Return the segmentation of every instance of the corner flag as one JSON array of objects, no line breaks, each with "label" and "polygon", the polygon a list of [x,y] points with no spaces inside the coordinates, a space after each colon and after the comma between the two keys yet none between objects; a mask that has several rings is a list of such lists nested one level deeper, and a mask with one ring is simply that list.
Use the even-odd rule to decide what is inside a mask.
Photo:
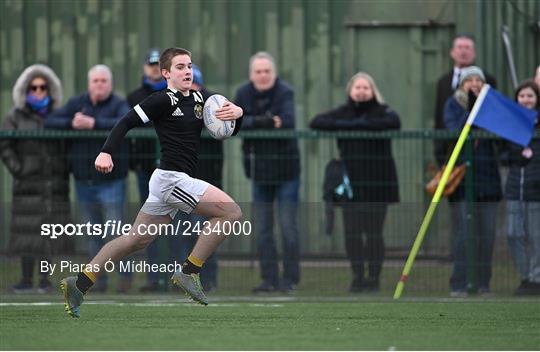
[{"label": "corner flag", "polygon": [[534,132],[534,126],[538,111],[534,110],[528,109],[520,105],[506,97],[496,90],[488,86],[489,88],[482,101],[478,102],[480,106],[475,119],[472,123],[477,126],[485,129],[503,138],[525,147],[529,144]]},{"label": "corner flag", "polygon": [[394,293],[394,299],[400,298],[416,257],[441,197],[450,174],[454,166],[473,124],[490,131],[504,138],[526,147],[531,140],[534,130],[534,121],[538,112],[520,106],[485,84],[482,88],[456,143],[440,181],[423,220],[405,264],[403,271]]}]

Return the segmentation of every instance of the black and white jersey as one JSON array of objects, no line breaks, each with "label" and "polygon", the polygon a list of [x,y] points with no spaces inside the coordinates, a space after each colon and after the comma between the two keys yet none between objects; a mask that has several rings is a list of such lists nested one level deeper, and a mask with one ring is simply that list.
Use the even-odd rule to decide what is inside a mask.
[{"label": "black and white jersey", "polygon": [[115,125],[101,151],[112,155],[117,146],[129,129],[142,126],[152,120],[161,145],[161,152],[160,169],[183,172],[191,176],[196,169],[201,132],[204,125],[203,120],[203,108],[206,97],[200,92],[191,89],[188,96],[184,96],[178,91],[169,89],[154,93],[138,104]]},{"label": "black and white jersey", "polygon": [[[192,177],[197,165],[201,131],[204,125],[203,120],[203,108],[208,95],[191,89],[188,96],[183,96],[180,92],[168,88],[168,89],[154,93],[138,104],[119,121],[112,129],[101,151],[112,154],[129,129],[141,126],[152,121],[161,145],[161,159],[158,168],[172,171],[183,172]],[[242,123],[241,117],[235,125],[234,136],[238,133]]]},{"label": "black and white jersey", "polygon": [[190,90],[189,95],[185,96],[178,91],[174,91],[170,89],[154,93],[137,105],[133,109],[143,123],[153,122],[161,147],[161,157],[159,169],[183,172],[191,176],[196,168],[201,131],[204,125],[202,117],[204,102],[204,98],[201,92]]}]

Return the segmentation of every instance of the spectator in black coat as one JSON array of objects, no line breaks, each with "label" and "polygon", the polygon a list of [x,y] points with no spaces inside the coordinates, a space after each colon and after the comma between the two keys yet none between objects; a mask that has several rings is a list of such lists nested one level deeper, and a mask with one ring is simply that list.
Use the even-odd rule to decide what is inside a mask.
[{"label": "spectator in black coat", "polygon": [[[448,98],[452,96],[456,89],[458,88],[462,69],[475,64],[476,55],[474,38],[466,34],[459,34],[454,39],[450,54],[454,64],[453,69],[440,77],[437,83],[435,114],[435,129],[445,129],[444,120],[444,107]],[[443,140],[436,140],[434,144],[435,150],[435,156],[439,166],[443,165],[449,155],[449,150],[450,142]],[[487,83],[496,89],[496,81],[494,77],[484,72]]]},{"label": "spectator in black coat", "polygon": [[[251,139],[245,138],[243,144],[245,174],[252,179],[256,234],[261,266],[262,283],[252,291],[257,292],[269,292],[278,289],[284,292],[292,292],[300,280],[299,257],[299,246],[297,217],[300,166],[297,139]],[[270,54],[261,51],[250,59],[250,81],[239,88],[234,102],[244,110],[242,130],[256,130],[295,129],[294,92],[290,87],[277,77],[274,61]],[[280,281],[276,248],[273,232],[274,215],[272,206],[277,199],[283,244],[283,276]]]},{"label": "spectator in black coat", "polygon": [[[539,138],[534,138],[526,149],[516,144],[510,144],[510,169],[506,185],[505,194],[507,210],[507,237],[512,257],[520,275],[521,282],[515,293],[519,295],[540,295],[540,142]],[[538,86],[532,81],[526,81],[517,88],[515,94],[515,100],[521,105],[540,112],[540,95]],[[540,130],[540,116],[537,116],[536,125],[536,131]]]},{"label": "spectator in black coat", "polygon": [[[383,227],[388,205],[399,201],[398,180],[391,147],[391,140],[387,138],[375,139],[337,139],[340,155],[346,166],[353,190],[353,202],[344,206],[343,211],[345,230],[345,245],[354,276],[350,289],[351,292],[372,291],[379,291],[379,282],[384,256]],[[323,130],[360,130],[379,131],[399,129],[401,125],[398,114],[386,105],[372,77],[366,73],[360,72],[353,76],[347,85],[348,102],[334,109],[316,116],[310,124],[311,128]],[[367,260],[369,271],[367,278],[364,274],[364,264]],[[364,246],[363,234],[367,244]]]},{"label": "spectator in black coat", "polygon": [[[70,158],[81,219],[81,223],[104,224],[108,221],[120,221],[123,217],[125,198],[129,148],[127,143],[122,142],[118,154],[118,158],[114,159],[115,167],[111,173],[105,174],[97,172],[94,166],[95,157],[100,153],[105,138],[78,138],[71,143]],[[95,65],[88,71],[88,92],[70,98],[64,106],[50,114],[45,121],[45,128],[88,131],[93,130],[109,130],[130,110],[126,101],[113,93],[113,78],[112,73],[106,65]],[[104,244],[102,236],[88,236],[88,253],[90,258],[94,257]],[[118,292],[126,292],[131,284],[132,273],[121,272],[118,287]],[[94,291],[107,291],[107,275],[102,275],[94,287]],[[107,239],[111,239],[112,231],[108,231],[106,235]]]}]

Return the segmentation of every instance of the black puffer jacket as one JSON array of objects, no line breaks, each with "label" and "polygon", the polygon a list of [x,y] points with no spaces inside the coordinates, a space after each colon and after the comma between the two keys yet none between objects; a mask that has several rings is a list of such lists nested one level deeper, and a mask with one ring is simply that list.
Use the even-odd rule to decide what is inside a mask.
[{"label": "black puffer jacket", "polygon": [[[391,140],[387,138],[381,139],[338,139],[338,146],[341,157],[345,163],[353,189],[354,201],[363,202],[371,202],[392,203],[399,202],[399,189],[396,168],[392,153]],[[380,131],[400,128],[400,120],[398,114],[387,106],[379,104],[375,99],[367,102],[356,103],[350,99],[347,103],[327,112],[317,115],[310,124],[310,128],[322,130],[361,130]]]},{"label": "black puffer jacket", "polygon": [[[533,157],[529,159],[524,158],[521,154],[524,149],[520,146],[512,143],[509,148],[510,162],[510,169],[506,185],[505,194],[505,198],[509,200],[514,200],[540,202],[540,138],[532,139],[529,145],[533,152]],[[540,123],[536,125],[536,131],[540,131]]]},{"label": "black puffer jacket", "polygon": [[[67,224],[70,220],[69,187],[69,176],[66,158],[67,153],[66,142],[61,140],[25,139],[5,139],[0,142],[0,153],[2,160],[13,177],[13,192],[9,246],[11,253],[25,255],[41,255],[46,256],[55,253],[70,251],[72,247],[69,239],[60,239],[53,240],[41,235],[41,224]],[[61,103],[62,95],[60,81],[51,69],[43,65],[33,65],[26,69],[18,79],[13,90],[15,105],[3,120],[2,125],[2,130],[39,130],[43,128],[45,118],[34,112],[26,103],[26,91],[30,82],[38,75],[46,79],[52,101],[51,108],[55,108]]]}]

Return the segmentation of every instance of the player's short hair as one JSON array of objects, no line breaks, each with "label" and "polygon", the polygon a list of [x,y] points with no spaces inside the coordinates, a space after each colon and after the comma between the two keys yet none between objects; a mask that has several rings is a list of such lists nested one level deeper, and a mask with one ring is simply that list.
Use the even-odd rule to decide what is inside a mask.
[{"label": "player's short hair", "polygon": [[161,70],[166,69],[164,70],[170,71],[173,58],[180,55],[186,55],[190,57],[191,59],[192,55],[191,52],[183,48],[173,47],[172,48],[168,48],[164,50],[160,57],[159,61],[160,67]]}]

